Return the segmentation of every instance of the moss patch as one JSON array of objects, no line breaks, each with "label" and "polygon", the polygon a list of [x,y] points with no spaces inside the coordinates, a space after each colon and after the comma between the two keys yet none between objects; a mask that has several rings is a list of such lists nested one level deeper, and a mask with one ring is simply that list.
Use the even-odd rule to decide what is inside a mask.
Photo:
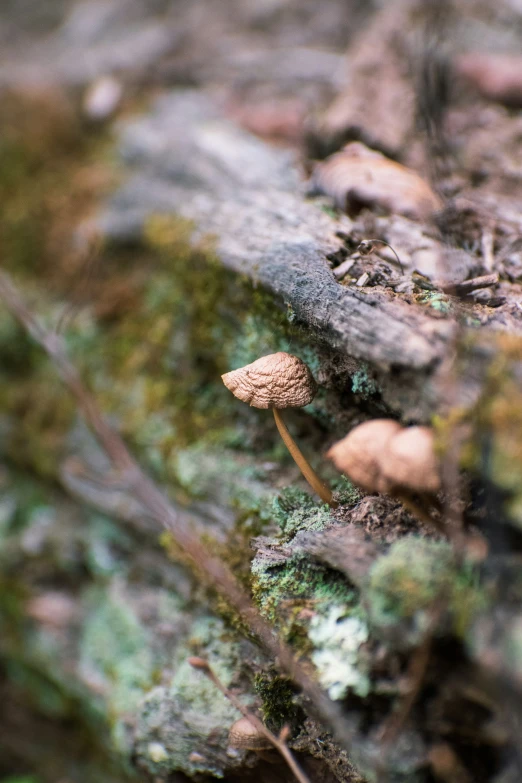
[{"label": "moss patch", "polygon": [[166,774],[173,771],[182,771],[189,775],[200,773],[223,777],[226,768],[234,765],[234,759],[227,756],[228,732],[231,725],[238,717],[238,713],[218,689],[199,671],[193,669],[187,662],[188,656],[197,654],[206,658],[220,679],[226,686],[230,686],[241,670],[241,655],[239,645],[231,641],[222,622],[209,616],[203,616],[192,626],[190,636],[177,652],[173,662],[174,674],[168,687],[159,687],[150,692],[140,706],[138,721],[136,749],[139,755],[139,764],[153,774]]},{"label": "moss patch", "polygon": [[300,707],[295,704],[294,700],[296,691],[291,681],[279,675],[274,671],[271,670],[254,675],[254,689],[256,694],[261,700],[261,713],[264,722],[271,731],[278,732],[287,723],[293,730],[302,722],[304,715]]},{"label": "moss patch", "polygon": [[364,590],[364,602],[367,608],[370,625],[376,634],[387,635],[388,631],[404,633],[404,643],[415,643],[429,622],[429,614],[441,600],[447,604],[453,633],[462,638],[479,611],[486,606],[486,596],[480,588],[478,574],[472,565],[458,566],[454,552],[447,542],[431,540],[415,536],[407,536],[393,543],[388,553],[380,557],[371,568],[367,584]]}]

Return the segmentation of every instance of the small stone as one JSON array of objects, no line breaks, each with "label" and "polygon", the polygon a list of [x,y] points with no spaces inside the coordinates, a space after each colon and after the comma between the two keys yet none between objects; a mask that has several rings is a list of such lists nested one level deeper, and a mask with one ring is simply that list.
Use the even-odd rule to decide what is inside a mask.
[{"label": "small stone", "polygon": [[333,271],[334,276],[338,279],[342,278],[348,273],[355,263],[357,259],[351,258],[345,261],[338,266]]},{"label": "small stone", "polygon": [[120,104],[123,93],[123,89],[121,83],[113,77],[105,76],[98,79],[91,84],[87,90],[83,102],[83,110],[86,117],[90,120],[97,122],[101,122],[110,118],[115,112]]},{"label": "small stone", "polygon": [[148,746],[148,754],[151,759],[154,763],[160,763],[168,760],[168,754],[166,749],[162,743],[156,742],[151,742]]}]

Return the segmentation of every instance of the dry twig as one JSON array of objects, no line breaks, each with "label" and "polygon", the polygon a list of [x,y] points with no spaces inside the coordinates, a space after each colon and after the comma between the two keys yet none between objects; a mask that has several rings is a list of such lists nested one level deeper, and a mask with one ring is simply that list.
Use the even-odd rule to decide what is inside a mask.
[{"label": "dry twig", "polygon": [[50,357],[63,381],[77,401],[79,409],[119,473],[131,496],[144,506],[149,516],[173,535],[181,549],[198,572],[203,574],[208,584],[220,592],[237,612],[269,653],[274,657],[276,663],[301,689],[310,702],[312,712],[331,728],[339,744],[348,749],[354,731],[342,714],[341,709],[328,698],[296,659],[290,647],[281,640],[260,614],[225,563],[210,553],[197,536],[185,525],[181,523],[176,509],[157,486],[143,471],[130,453],[120,435],[108,424],[91,393],[86,389],[76,368],[68,358],[62,340],[57,334],[49,332],[32,314],[8,274],[0,271],[0,297],[10,312]]},{"label": "dry twig", "polygon": [[287,745],[288,727],[284,725],[278,737],[274,735],[264,724],[237,699],[235,695],[228,690],[219,679],[205,659],[198,657],[192,657],[188,659],[189,664],[194,668],[202,671],[244,717],[248,719],[252,724],[278,751],[284,759],[294,774],[299,783],[309,783],[309,779],[299,767]]}]

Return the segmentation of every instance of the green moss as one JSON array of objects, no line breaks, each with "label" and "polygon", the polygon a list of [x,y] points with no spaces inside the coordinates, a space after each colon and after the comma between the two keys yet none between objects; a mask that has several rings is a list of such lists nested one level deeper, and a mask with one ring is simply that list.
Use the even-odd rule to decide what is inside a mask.
[{"label": "green moss", "polygon": [[[370,624],[377,633],[384,634],[402,629],[405,639],[415,640],[429,622],[429,614],[435,607],[438,601],[446,601],[453,631],[461,637],[465,634],[478,611],[485,607],[486,597],[480,587],[476,571],[468,564],[458,567],[454,552],[448,543],[414,536],[407,536],[392,544],[388,553],[380,557],[372,566],[364,593],[364,602],[367,607]],[[405,629],[405,623],[410,629],[409,636]]]},{"label": "green moss", "polygon": [[503,508],[498,512],[522,528],[522,393],[520,389],[520,368],[522,364],[522,341],[518,336],[499,333],[485,338],[475,334],[468,334],[461,347],[462,363],[470,353],[482,358],[482,390],[479,398],[472,406],[453,409],[446,416],[435,419],[440,451],[442,455],[451,443],[456,428],[460,427],[464,437],[460,455],[461,466],[472,473],[476,473],[496,487],[498,497],[504,496]]},{"label": "green moss", "polygon": [[281,541],[290,541],[300,530],[317,531],[323,529],[330,520],[330,508],[326,505],[318,505],[310,495],[295,487],[285,488],[273,501],[272,508],[273,520],[281,527]]},{"label": "green moss", "polygon": [[[54,298],[63,294],[72,287],[82,261],[71,247],[71,234],[78,222],[90,209],[94,200],[110,182],[90,176],[91,168],[105,153],[107,142],[101,135],[84,133],[67,99],[56,90],[5,92],[0,109],[0,200],[5,206],[0,213],[0,244],[2,248],[2,266],[24,281],[29,290],[30,301],[51,316],[50,323],[55,325],[59,315]],[[0,316],[0,410],[4,416],[7,430],[2,448],[8,453],[9,459],[46,477],[55,477],[65,437],[73,419],[74,406],[43,354],[3,310]]]},{"label": "green moss", "polygon": [[477,427],[474,440],[478,466],[490,479],[495,485],[505,491],[508,497],[506,508],[508,515],[522,528],[522,394],[516,365],[510,363],[507,356],[501,356],[496,359],[490,371],[490,380],[486,388],[477,413]]},{"label": "green moss", "polygon": [[279,629],[286,638],[290,639],[294,636],[302,641],[307,623],[306,616],[300,616],[303,609],[313,609],[332,602],[347,603],[353,599],[353,592],[342,577],[337,573],[310,561],[306,557],[294,555],[282,562],[275,552],[273,559],[266,555],[256,556],[251,565],[253,597],[262,614]]},{"label": "green moss", "polygon": [[[5,92],[0,109],[0,124],[2,128],[0,143],[0,199],[5,206],[0,215],[0,243],[3,249],[3,263],[18,274],[22,272],[42,277],[42,273],[56,274],[67,252],[71,256],[70,247],[60,246],[60,240],[91,197],[93,185],[74,175],[90,161],[93,149],[97,150],[101,138],[84,134],[66,98],[57,92],[49,91]],[[54,263],[55,270],[49,266]]]},{"label": "green moss", "polygon": [[16,776],[3,777],[0,779],[0,783],[40,783],[40,778],[35,776],[23,775],[14,775]]},{"label": "green moss", "polygon": [[254,678],[254,689],[256,694],[261,700],[261,712],[263,720],[269,729],[277,733],[287,723],[293,730],[303,720],[303,712],[295,703],[295,689],[290,680],[277,674],[276,671],[271,671],[257,673]]},{"label": "green moss", "polygon": [[361,500],[363,496],[361,492],[349,479],[342,475],[339,475],[329,482],[334,492],[336,501],[343,506],[353,507]]},{"label": "green moss", "polygon": [[435,291],[425,291],[421,296],[417,297],[417,301],[422,304],[426,304],[438,312],[445,314],[452,312],[453,306],[450,298],[443,293]]},{"label": "green moss", "polygon": [[284,489],[272,503],[272,517],[281,530],[277,539],[273,539],[274,549],[260,552],[251,563],[253,597],[264,616],[278,626],[288,639],[295,635],[297,639],[306,644],[306,621],[299,617],[304,608],[315,608],[329,602],[350,602],[353,598],[353,593],[345,581],[338,573],[310,560],[304,555],[295,553],[281,559],[277,548],[291,541],[300,531],[320,531],[331,521],[331,512],[328,506],[316,504],[311,496],[294,487]]}]

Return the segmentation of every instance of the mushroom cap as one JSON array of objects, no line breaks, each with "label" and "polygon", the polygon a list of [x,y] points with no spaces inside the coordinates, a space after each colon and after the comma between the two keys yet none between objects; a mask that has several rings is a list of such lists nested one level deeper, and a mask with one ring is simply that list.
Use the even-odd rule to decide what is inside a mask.
[{"label": "mushroom cap", "polygon": [[439,463],[435,453],[433,432],[430,428],[422,426],[412,426],[404,429],[392,437],[387,443],[380,460],[382,471],[387,480],[392,486],[408,488],[414,491],[425,492],[437,492],[441,485]]},{"label": "mushroom cap", "polygon": [[239,399],[261,409],[274,408],[282,409],[292,407],[301,407],[310,403],[314,398],[317,387],[314,379],[307,365],[299,358],[284,352],[279,352],[262,357],[254,362],[238,369],[222,375],[222,379],[226,387]]},{"label": "mushroom cap", "polygon": [[336,467],[355,483],[364,489],[371,492],[389,492],[390,485],[381,468],[381,457],[390,440],[401,430],[401,426],[394,420],[386,419],[376,419],[357,426],[344,438],[333,445],[327,453],[327,457],[333,461]]},{"label": "mushroom cap", "polygon": [[230,729],[229,736],[229,745],[234,748],[246,750],[264,750],[272,747],[266,736],[258,730],[258,729],[247,717],[242,717],[235,722]]}]

